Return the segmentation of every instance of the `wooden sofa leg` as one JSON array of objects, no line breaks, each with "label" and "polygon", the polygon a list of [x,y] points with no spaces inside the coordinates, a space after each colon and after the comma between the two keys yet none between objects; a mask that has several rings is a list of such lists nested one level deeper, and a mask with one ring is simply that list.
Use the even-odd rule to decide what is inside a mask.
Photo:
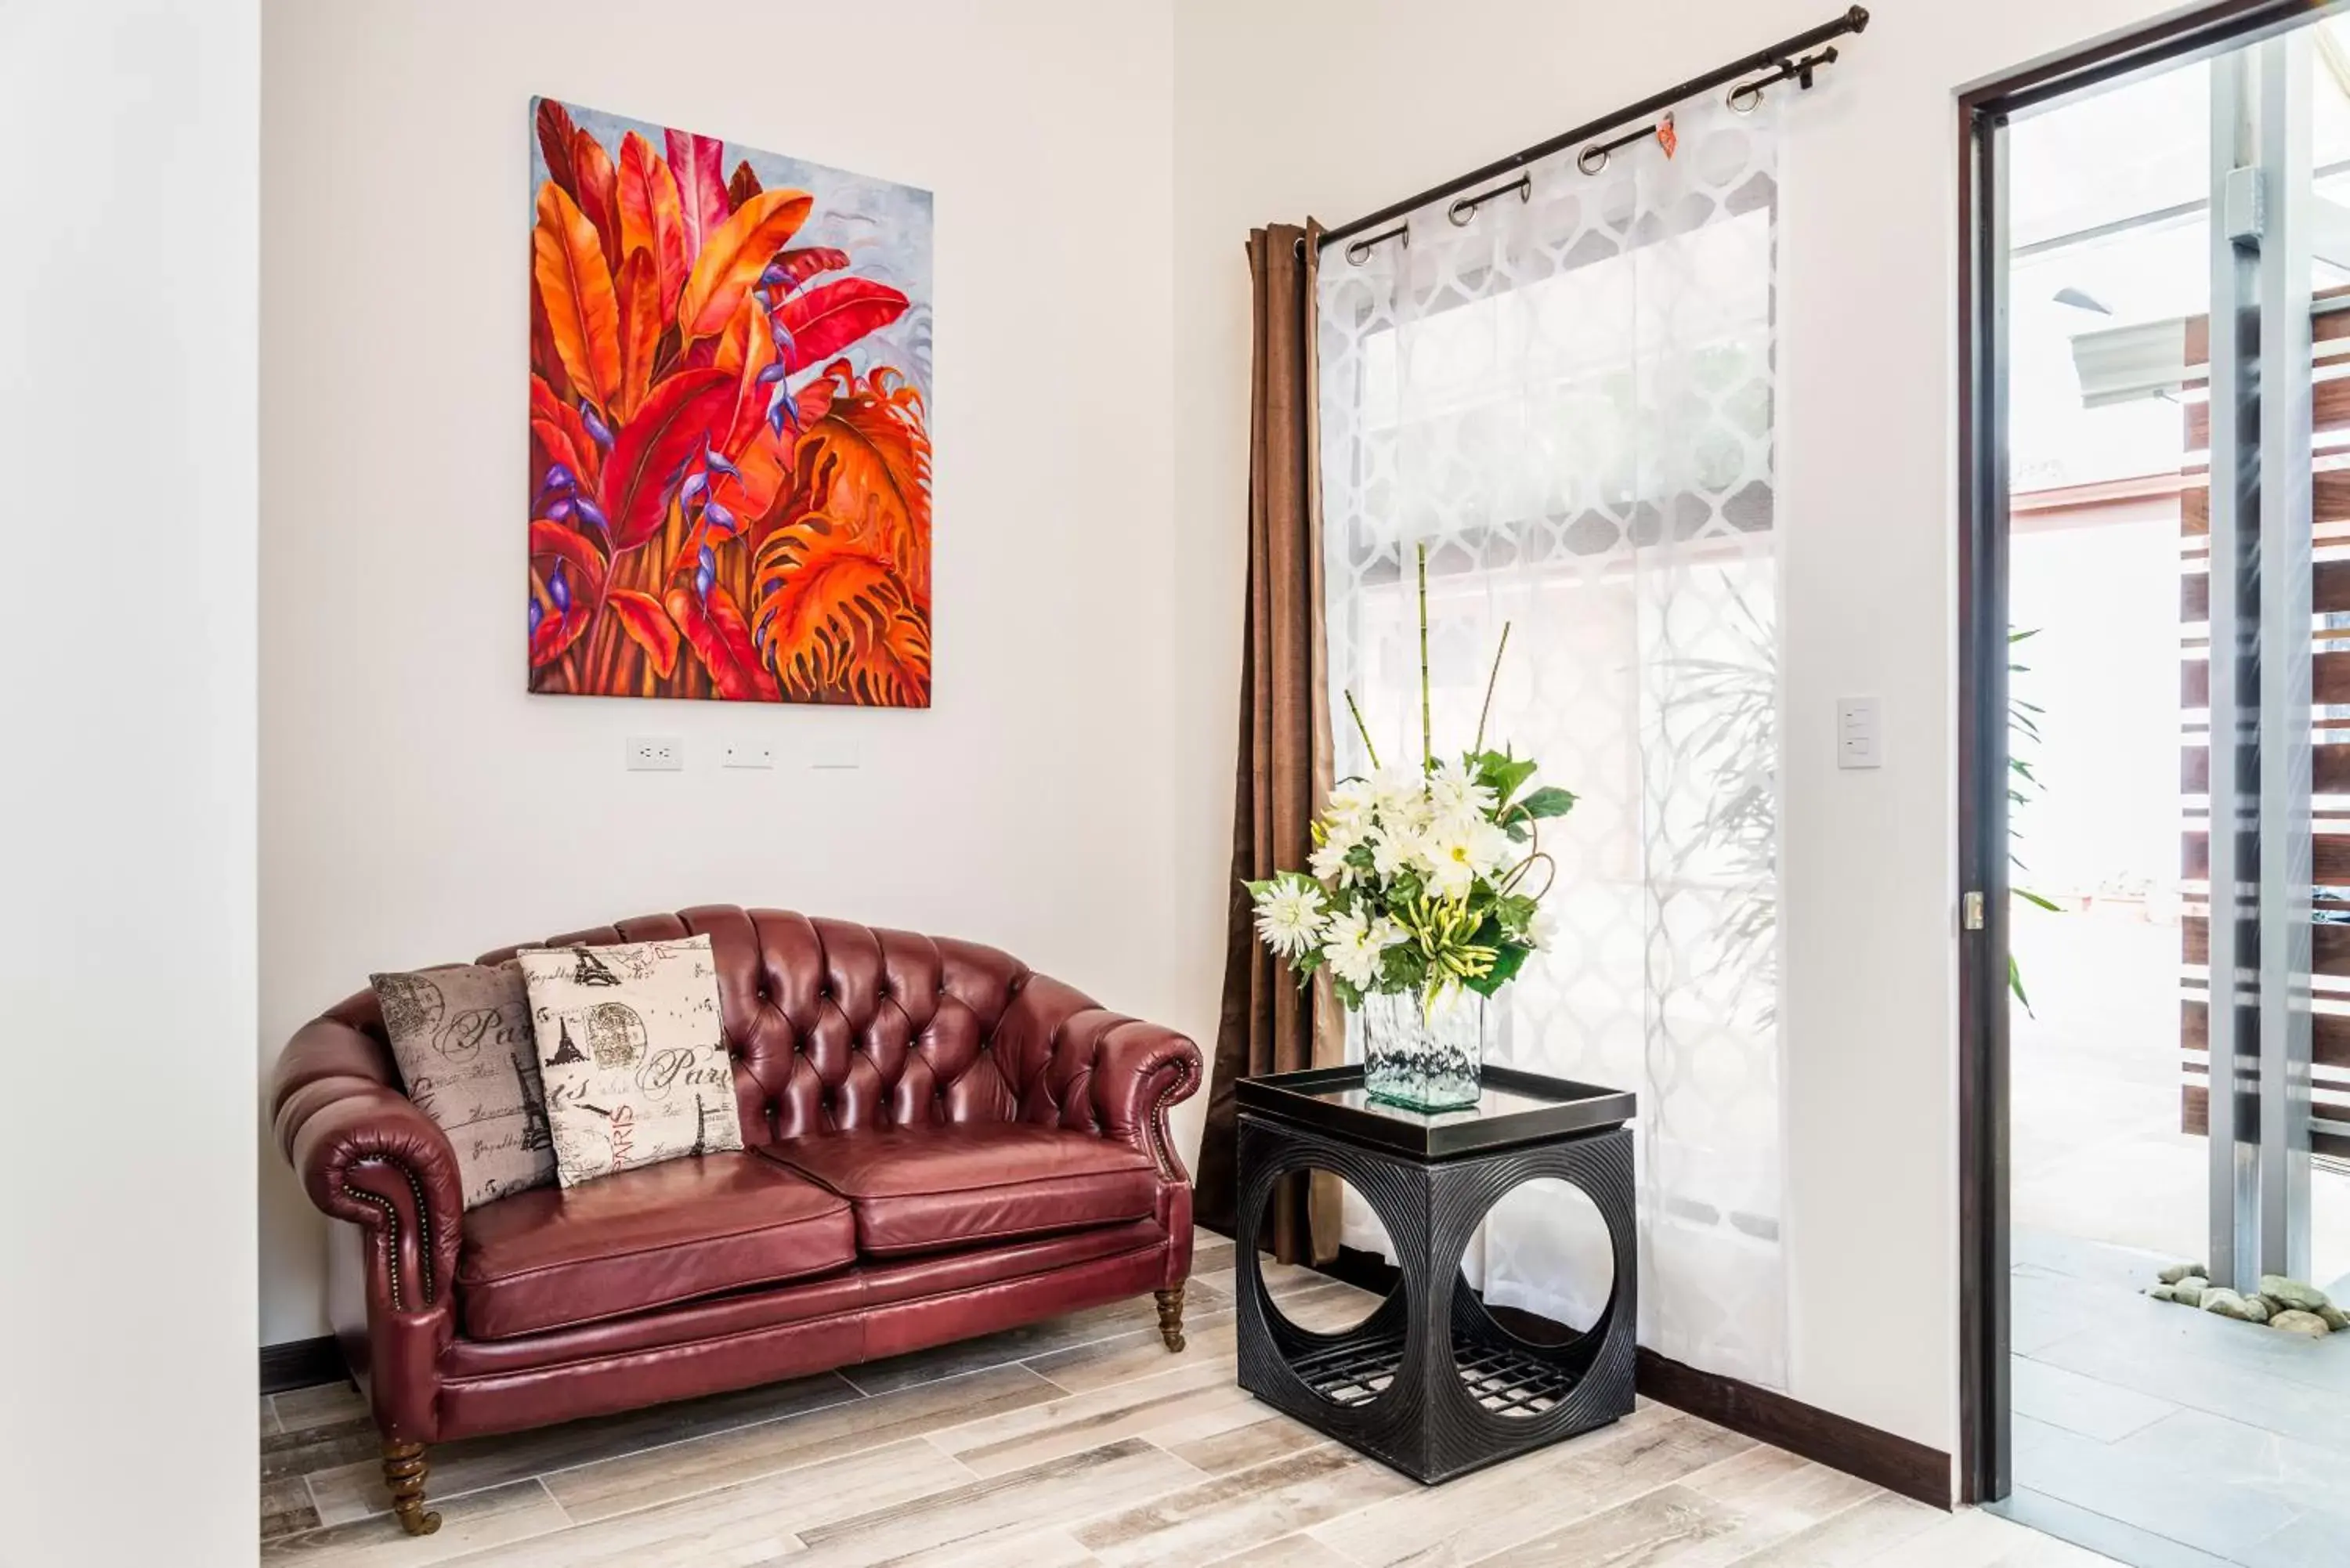
[{"label": "wooden sofa leg", "polygon": [[424,1446],[421,1443],[386,1439],[382,1446],[382,1469],[394,1511],[403,1530],[411,1535],[428,1535],[439,1530],[442,1521],[439,1512],[426,1511],[424,1494],[429,1465]]},{"label": "wooden sofa leg", "polygon": [[1185,1286],[1180,1283],[1172,1287],[1154,1292],[1158,1310],[1159,1329],[1167,1349],[1172,1353],[1181,1353],[1185,1348],[1186,1343],[1182,1329],[1182,1318]]}]

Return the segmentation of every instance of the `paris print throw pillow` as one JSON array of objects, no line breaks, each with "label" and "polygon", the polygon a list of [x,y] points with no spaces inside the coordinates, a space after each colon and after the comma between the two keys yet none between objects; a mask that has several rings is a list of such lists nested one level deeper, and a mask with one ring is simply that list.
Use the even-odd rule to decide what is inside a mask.
[{"label": "paris print throw pillow", "polygon": [[525,983],[519,967],[510,962],[493,967],[462,965],[370,976],[393,1054],[409,1097],[448,1135],[456,1157],[467,1208],[555,1181],[556,1166]]},{"label": "paris print throw pillow", "polygon": [[723,1035],[716,976],[709,937],[613,946],[526,950],[516,956],[525,979],[559,1180],[566,1187],[671,1158],[742,1148],[732,1067]]}]

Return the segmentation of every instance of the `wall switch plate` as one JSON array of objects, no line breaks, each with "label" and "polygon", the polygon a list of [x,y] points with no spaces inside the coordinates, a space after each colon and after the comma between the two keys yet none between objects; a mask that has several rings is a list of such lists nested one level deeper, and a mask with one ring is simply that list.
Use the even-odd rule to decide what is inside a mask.
[{"label": "wall switch plate", "polygon": [[758,742],[730,742],[723,747],[722,765],[728,768],[772,769],[774,765],[774,753],[771,745]]},{"label": "wall switch plate", "polygon": [[626,768],[630,771],[681,771],[684,765],[681,740],[675,737],[632,737],[626,742]]},{"label": "wall switch plate", "polygon": [[1837,702],[1837,766],[1844,769],[1874,769],[1882,765],[1880,708],[1879,700],[1872,696],[1840,698]]}]

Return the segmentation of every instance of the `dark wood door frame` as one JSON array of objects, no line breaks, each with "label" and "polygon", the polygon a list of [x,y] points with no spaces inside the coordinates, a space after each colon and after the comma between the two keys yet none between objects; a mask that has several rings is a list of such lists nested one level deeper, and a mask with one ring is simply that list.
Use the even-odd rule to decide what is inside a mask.
[{"label": "dark wood door frame", "polygon": [[2006,217],[2002,130],[2013,116],[2081,91],[2154,72],[2302,24],[2350,0],[2223,0],[2131,28],[1967,91],[1960,97],[1959,597],[1960,677],[1958,857],[1960,888],[1981,895],[1981,929],[1961,919],[1960,1010],[1960,1501],[1995,1501],[2010,1492],[2008,1271],[2009,1171],[2007,779],[2008,550]]}]

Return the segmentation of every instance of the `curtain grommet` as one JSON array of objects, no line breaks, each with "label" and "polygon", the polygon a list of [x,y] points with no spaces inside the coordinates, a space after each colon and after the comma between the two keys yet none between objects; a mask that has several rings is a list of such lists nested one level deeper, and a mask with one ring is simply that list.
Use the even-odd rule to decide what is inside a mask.
[{"label": "curtain grommet", "polygon": [[1609,149],[1594,144],[1586,146],[1578,153],[1575,161],[1578,171],[1587,176],[1596,175],[1607,167],[1611,156]]}]

